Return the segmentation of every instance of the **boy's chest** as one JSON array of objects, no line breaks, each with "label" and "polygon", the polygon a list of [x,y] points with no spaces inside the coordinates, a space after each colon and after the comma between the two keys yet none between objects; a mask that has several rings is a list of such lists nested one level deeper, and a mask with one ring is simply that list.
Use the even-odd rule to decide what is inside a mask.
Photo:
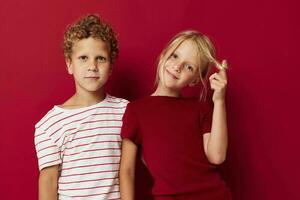
[{"label": "boy's chest", "polygon": [[64,131],[65,131],[62,151],[64,155],[76,155],[80,156],[81,153],[92,155],[96,153],[112,150],[113,151],[115,150],[119,151],[121,143],[120,131],[122,124],[121,115],[112,115],[114,114],[107,115],[101,114],[94,113],[96,114],[89,115],[75,121],[73,125],[66,126]]}]

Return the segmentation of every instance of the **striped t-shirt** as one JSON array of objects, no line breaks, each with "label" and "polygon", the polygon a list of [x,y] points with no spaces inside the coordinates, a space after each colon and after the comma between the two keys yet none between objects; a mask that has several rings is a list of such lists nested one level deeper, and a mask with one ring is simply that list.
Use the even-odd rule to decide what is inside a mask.
[{"label": "striped t-shirt", "polygon": [[120,130],[122,123],[122,117],[128,101],[108,95],[106,95],[105,99],[99,103],[88,107],[76,109],[65,109],[55,106],[36,124],[35,139],[35,143],[40,171],[46,167],[60,164],[60,174],[58,182],[58,193],[59,199],[98,199],[96,200],[105,199],[120,199],[118,170],[119,166],[121,150],[121,143]]}]

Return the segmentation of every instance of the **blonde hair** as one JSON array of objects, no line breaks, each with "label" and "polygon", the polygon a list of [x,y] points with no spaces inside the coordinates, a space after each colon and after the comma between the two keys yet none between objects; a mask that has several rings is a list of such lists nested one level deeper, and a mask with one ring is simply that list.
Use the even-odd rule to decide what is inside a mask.
[{"label": "blonde hair", "polygon": [[167,60],[172,54],[184,41],[188,40],[192,41],[195,45],[198,51],[199,61],[199,77],[203,86],[203,89],[200,96],[200,99],[206,98],[207,88],[205,83],[205,79],[213,64],[220,69],[226,69],[227,67],[225,62],[221,64],[216,60],[215,49],[212,43],[208,37],[201,33],[197,31],[192,30],[188,30],[179,33],[172,38],[165,48],[161,53],[158,60],[158,64],[155,83],[157,85],[163,72],[163,68]]}]

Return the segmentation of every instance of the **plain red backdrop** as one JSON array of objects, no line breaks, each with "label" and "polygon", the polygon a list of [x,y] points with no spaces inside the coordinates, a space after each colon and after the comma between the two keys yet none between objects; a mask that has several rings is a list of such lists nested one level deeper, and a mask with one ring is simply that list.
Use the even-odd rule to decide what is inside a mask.
[{"label": "plain red backdrop", "polygon": [[300,199],[299,188],[300,175],[299,170],[300,159],[299,152],[299,77],[298,51],[299,43],[299,3],[295,1],[258,0],[244,1],[235,0],[221,1],[188,0],[174,1],[111,0],[47,1],[30,0],[24,1],[11,0],[0,2],[0,66],[1,116],[0,163],[0,199],[18,200],[23,199],[37,199],[38,169],[33,140],[34,134],[34,124],[55,104],[60,104],[74,93],[72,79],[66,72],[61,46],[63,33],[66,26],[84,14],[91,13],[99,13],[110,22],[119,34],[120,48],[120,57],[115,65],[113,74],[108,85],[108,90],[111,94],[132,100],[150,94],[153,90],[156,60],[161,50],[174,34],[185,29],[196,29],[210,36],[216,45],[219,58],[226,58],[230,63],[228,92],[227,99],[230,143],[227,162],[223,166],[225,178],[231,188],[234,199],[239,200],[291,200]]}]

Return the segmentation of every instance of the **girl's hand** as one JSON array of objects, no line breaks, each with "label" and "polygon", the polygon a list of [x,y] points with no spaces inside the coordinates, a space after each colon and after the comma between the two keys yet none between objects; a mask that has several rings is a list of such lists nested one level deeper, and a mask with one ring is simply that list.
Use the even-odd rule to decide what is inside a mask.
[{"label": "girl's hand", "polygon": [[212,99],[214,103],[214,104],[219,103],[224,103],[225,101],[225,96],[227,84],[227,77],[226,72],[227,64],[225,60],[223,60],[222,65],[222,67],[217,67],[220,69],[219,72],[212,74],[209,78],[211,89],[214,90],[213,96]]}]

